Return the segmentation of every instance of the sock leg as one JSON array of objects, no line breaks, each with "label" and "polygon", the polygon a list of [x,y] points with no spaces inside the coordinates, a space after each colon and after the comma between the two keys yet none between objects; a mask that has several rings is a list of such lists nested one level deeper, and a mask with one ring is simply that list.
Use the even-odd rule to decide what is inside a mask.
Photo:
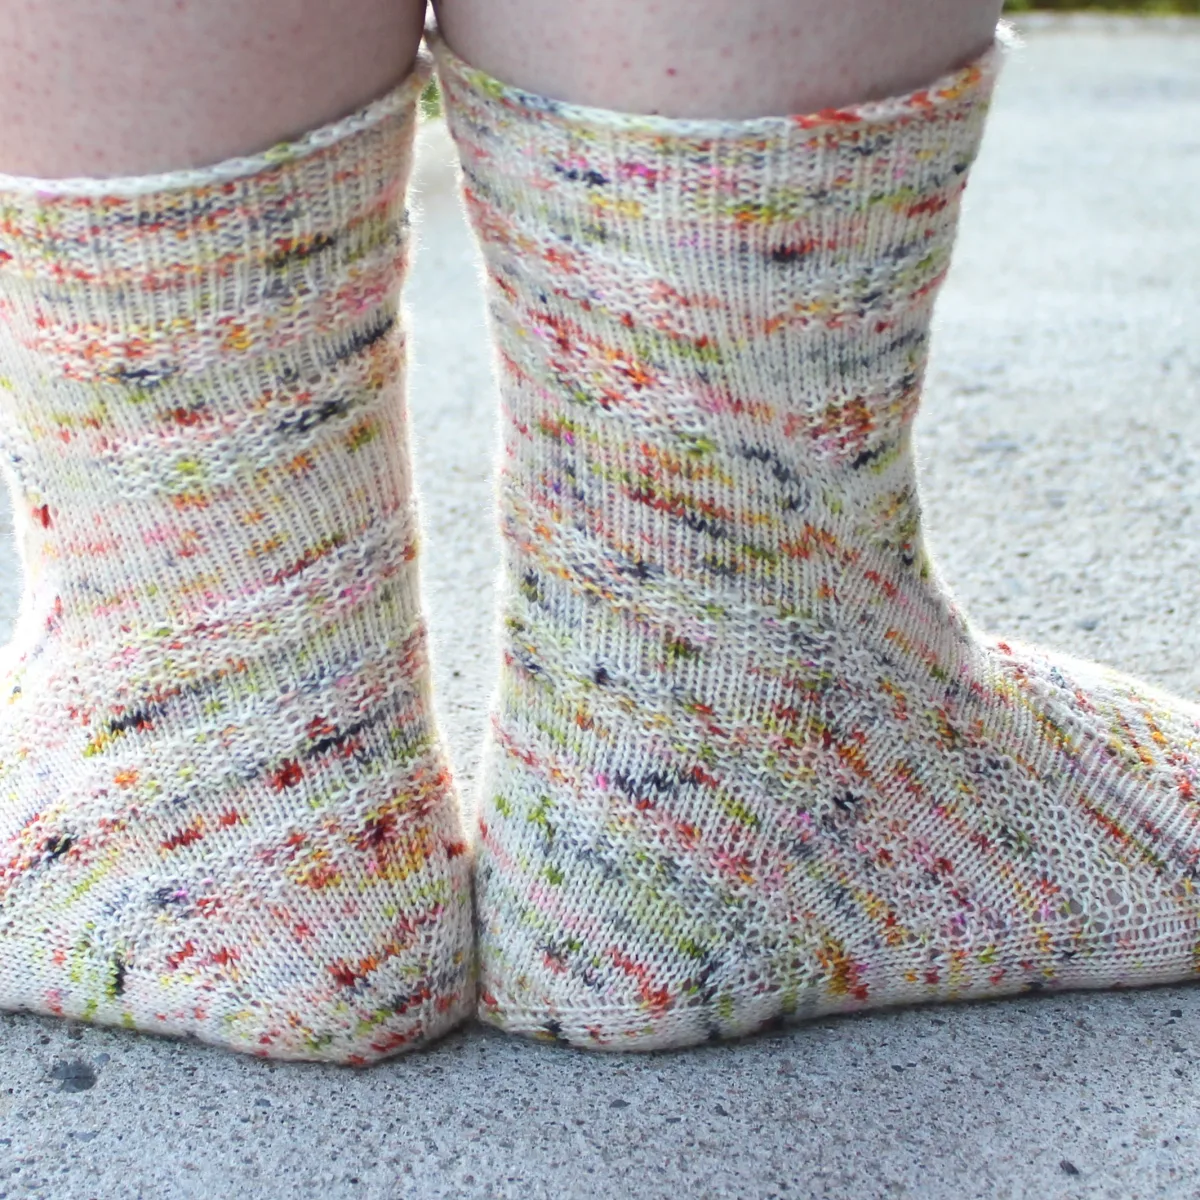
[{"label": "sock leg", "polygon": [[488,259],[505,435],[500,501],[506,545],[502,683],[484,802],[477,886],[484,1017],[515,1032],[608,1049],[672,1046],[749,1032],[768,1022],[897,1003],[1000,995],[1040,988],[1130,986],[1194,977],[1200,941],[1200,709],[1100,668],[978,634],[943,588],[923,544],[910,430],[919,404],[934,299],[949,262],[962,190],[982,132],[999,51],[906,96],[803,116],[736,121],[627,116],[536,96],[468,67],[439,44],[446,108],[462,154],[467,205]]},{"label": "sock leg", "polygon": [[16,482],[29,584],[22,617],[0,672],[0,1005],[194,1037],[258,1054],[362,1063],[420,1043],[456,1024],[473,1007],[469,872],[450,775],[433,722],[416,565],[417,537],[402,388],[405,347],[397,299],[409,252],[404,197],[422,68],[396,90],[349,118],[259,156],[164,176],[50,182],[0,176],[0,442]]}]

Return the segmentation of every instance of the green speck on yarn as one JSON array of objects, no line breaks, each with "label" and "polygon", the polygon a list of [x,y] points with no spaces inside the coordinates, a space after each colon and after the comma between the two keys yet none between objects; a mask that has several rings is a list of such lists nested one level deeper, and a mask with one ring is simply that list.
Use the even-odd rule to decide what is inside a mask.
[{"label": "green speck on yarn", "polygon": [[642,328],[632,332],[632,353],[641,361],[654,365],[681,359],[710,365],[722,363],[722,348],[713,340],[699,344],[688,339],[651,329]]},{"label": "green speck on yarn", "polygon": [[263,153],[262,157],[266,161],[273,164],[281,164],[294,160],[296,153],[294,146],[287,142],[281,142],[271,147]]},{"label": "green speck on yarn", "polygon": [[727,815],[744,826],[751,829],[758,829],[762,823],[760,818],[747,806],[723,792],[718,794],[718,803],[720,807]]},{"label": "green speck on yarn", "polygon": [[698,458],[711,456],[718,448],[716,442],[711,439],[688,434],[682,434],[679,439],[685,443],[684,451],[690,458]]},{"label": "green speck on yarn", "polygon": [[902,452],[907,453],[907,447],[903,446],[901,442],[897,441],[886,450],[879,453],[868,465],[868,469],[872,474],[881,475],[894,463],[901,457]]},{"label": "green speck on yarn", "polygon": [[754,560],[774,564],[778,562],[780,558],[779,553],[766,547],[762,547],[747,543],[742,545],[741,549],[746,556]]},{"label": "green speck on yarn", "polygon": [[506,97],[507,88],[502,83],[479,71],[469,70],[463,73],[473,87],[494,99],[502,100]]},{"label": "green speck on yarn", "polygon": [[683,638],[674,638],[667,642],[665,648],[666,657],[669,662],[674,663],[698,659],[701,655],[701,649]]},{"label": "green speck on yarn", "polygon": [[522,577],[520,588],[521,594],[528,600],[533,603],[540,603],[543,598],[535,578]]},{"label": "green speck on yarn", "polygon": [[428,750],[433,745],[433,739],[429,731],[410,740],[409,731],[402,729],[393,729],[389,738],[389,747],[395,755],[395,763],[400,764],[413,761]]},{"label": "green speck on yarn", "polygon": [[549,839],[553,838],[555,831],[554,826],[550,823],[549,816],[554,807],[553,802],[548,795],[542,795],[529,813],[527,819],[530,823],[540,826],[545,832]]},{"label": "green speck on yarn", "polygon": [[121,959],[115,958],[109,963],[109,979],[106,981],[105,990],[107,998],[111,1000],[115,1000],[119,994],[118,989],[118,976],[121,969],[122,954]]}]

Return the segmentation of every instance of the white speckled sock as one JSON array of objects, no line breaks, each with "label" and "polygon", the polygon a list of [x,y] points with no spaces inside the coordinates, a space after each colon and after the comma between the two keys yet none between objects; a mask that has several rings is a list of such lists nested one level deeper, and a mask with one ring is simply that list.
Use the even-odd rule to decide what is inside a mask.
[{"label": "white speckled sock", "polygon": [[698,122],[636,117],[565,105],[509,87],[464,65],[439,47],[449,119],[462,153],[468,206],[488,259],[505,428],[501,507],[507,542],[503,680],[484,804],[478,885],[484,1017],[511,1031],[592,1047],[645,1049],[740,1034],[775,1020],[899,1003],[1009,994],[1039,988],[1130,986],[1194,977],[1200,936],[1200,709],[1103,669],[977,634],[940,583],[923,544],[910,430],[920,400],[933,302],[950,260],[962,190],[982,132],[999,51],[909,96],[805,117]]},{"label": "white speckled sock", "polygon": [[150,179],[54,182],[0,178],[0,440],[17,482],[28,585],[22,618],[0,674],[0,1005],[198,1038],[255,1054],[363,1063],[421,1043],[457,1023],[473,1008],[469,870],[450,773],[432,722],[427,658],[416,571],[417,538],[402,389],[405,348],[397,306],[409,245],[404,200],[421,69],[395,92],[348,119],[258,157]]}]

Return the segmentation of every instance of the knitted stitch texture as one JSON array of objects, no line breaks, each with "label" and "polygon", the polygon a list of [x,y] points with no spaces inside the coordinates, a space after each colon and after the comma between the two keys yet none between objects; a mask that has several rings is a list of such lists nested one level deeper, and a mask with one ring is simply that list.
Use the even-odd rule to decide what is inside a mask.
[{"label": "knitted stitch texture", "polygon": [[460,1021],[473,1007],[469,866],[450,775],[433,725],[415,559],[417,539],[402,391],[405,350],[397,299],[409,252],[404,197],[422,68],[393,93],[346,120],[256,157],[149,179],[47,182],[0,177],[0,435],[24,522],[25,605],[0,672],[0,1005],[197,1038],[261,1055],[363,1063],[418,1044]]},{"label": "knitted stitch texture", "polygon": [[511,1031],[590,1047],[648,1049],[741,1034],[775,1021],[900,1003],[1001,995],[1034,989],[1124,986],[1193,978],[1200,962],[1200,709],[1103,669],[974,632],[938,579],[922,538],[911,437],[926,361],[931,309],[950,256],[967,170],[976,155],[1001,49],[906,97],[800,117],[710,123],[619,115],[537,98],[466,67],[443,45],[434,49],[465,174],[466,203],[487,255],[506,433],[499,495],[506,549],[502,682],[483,808],[477,883],[484,1018]]}]

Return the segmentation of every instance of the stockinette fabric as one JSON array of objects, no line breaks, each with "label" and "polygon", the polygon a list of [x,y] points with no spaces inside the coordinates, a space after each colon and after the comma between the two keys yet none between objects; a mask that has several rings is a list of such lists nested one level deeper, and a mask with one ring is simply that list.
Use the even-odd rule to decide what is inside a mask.
[{"label": "stockinette fabric", "polygon": [[364,1063],[429,1040],[461,1020],[474,1006],[468,864],[450,773],[431,716],[428,661],[416,571],[417,535],[402,389],[405,348],[397,299],[409,252],[404,197],[422,68],[391,94],[345,120],[263,154],[206,168],[141,179],[44,181],[0,177],[0,439],[18,500],[27,588],[17,631],[0,667],[0,1006],[184,1036],[260,1055]]},{"label": "stockinette fabric", "polygon": [[906,96],[803,116],[737,121],[670,120],[584,109],[526,93],[467,67],[442,43],[436,49],[451,128],[461,150],[467,207],[486,254],[502,401],[503,665],[481,820],[477,883],[483,1018],[512,1032],[600,1049],[652,1049],[744,1034],[774,1022],[921,1001],[991,997],[1042,989],[1133,986],[1194,978],[1200,937],[1200,708],[1102,668],[976,632],[939,579],[923,538],[912,444],[935,297],[949,265],[963,189],[980,141],[1002,49]]}]

